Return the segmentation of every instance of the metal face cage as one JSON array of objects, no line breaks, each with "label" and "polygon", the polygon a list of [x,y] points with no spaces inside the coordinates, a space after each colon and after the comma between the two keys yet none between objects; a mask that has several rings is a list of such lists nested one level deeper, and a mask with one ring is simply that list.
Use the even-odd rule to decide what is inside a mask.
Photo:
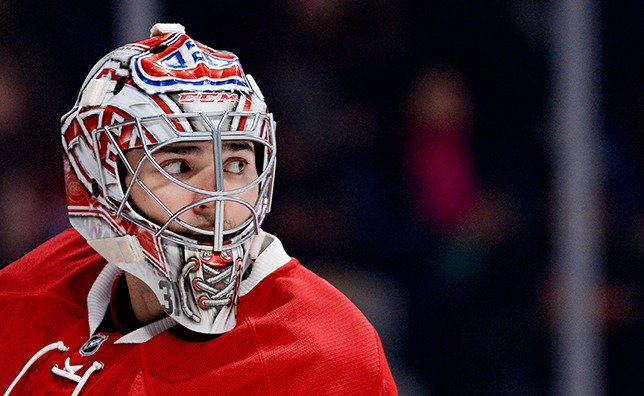
[{"label": "metal face cage", "polygon": [[[187,113],[138,117],[96,129],[91,133],[94,153],[98,160],[99,178],[98,182],[100,186],[98,199],[102,199],[114,216],[122,216],[137,225],[154,233],[155,237],[163,238],[194,249],[220,251],[239,246],[257,233],[265,216],[270,210],[276,158],[275,133],[275,124],[270,113],[258,112],[236,112]],[[154,154],[165,147],[181,142],[212,142],[215,184],[213,190],[199,188],[186,183],[166,171],[154,158]],[[222,145],[226,142],[249,141],[259,153],[258,177],[242,187],[229,190],[224,189],[224,167],[222,157]],[[142,167],[146,162],[150,163],[160,174],[180,187],[206,197],[190,203],[173,212],[139,177]],[[158,224],[151,220],[131,202],[131,192],[136,184],[169,216],[164,223]],[[179,217],[189,209],[214,202],[215,218],[212,229],[198,228]],[[250,214],[244,222],[230,229],[224,229],[224,202],[244,206]],[[135,167],[129,163],[125,153],[131,149],[142,149],[143,157]],[[235,196],[259,185],[259,192],[256,202],[249,202]],[[173,231],[169,228],[174,222],[189,232],[185,234]],[[130,183],[125,183],[125,174],[131,175]]]}]

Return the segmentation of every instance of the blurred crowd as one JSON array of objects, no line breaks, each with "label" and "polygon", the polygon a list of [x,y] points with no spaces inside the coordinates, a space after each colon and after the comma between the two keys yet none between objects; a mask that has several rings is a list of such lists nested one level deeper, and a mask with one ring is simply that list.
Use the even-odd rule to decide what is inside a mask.
[{"label": "blurred crowd", "polygon": [[[553,393],[555,364],[553,353],[551,233],[551,143],[548,128],[549,95],[548,30],[549,3],[536,0],[481,2],[474,1],[318,0],[230,1],[204,2],[186,0],[163,5],[166,21],[183,23],[192,37],[237,54],[261,87],[278,122],[278,165],[273,209],[263,228],[281,238],[288,252],[349,295],[379,330],[401,395],[543,395]],[[3,1],[0,5],[2,37],[0,55],[0,266],[11,262],[67,226],[58,120],[72,105],[85,73],[102,55],[120,43],[111,42],[115,14],[109,1],[97,1],[91,8],[79,1],[33,6],[32,2]],[[644,7],[622,0],[599,6],[602,17],[603,142],[605,215],[604,284],[602,294],[606,350],[605,362],[609,395],[642,394],[644,384],[637,379],[644,366],[643,320],[644,206],[641,153],[644,149],[642,26]]]}]

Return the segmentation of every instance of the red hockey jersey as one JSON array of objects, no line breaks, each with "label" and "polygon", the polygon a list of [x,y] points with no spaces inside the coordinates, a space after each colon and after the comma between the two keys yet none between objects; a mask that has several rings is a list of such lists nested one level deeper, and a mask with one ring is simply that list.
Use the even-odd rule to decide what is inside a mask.
[{"label": "red hockey jersey", "polygon": [[[196,337],[165,319],[137,330],[137,334],[91,333],[92,299],[101,277],[114,276],[105,260],[91,249],[75,230],[67,230],[0,272],[0,391],[5,392],[30,359],[34,361],[15,384],[12,395],[70,395],[78,388],[83,395],[386,395],[398,394],[376,331],[354,305],[341,293],[293,259],[287,259],[283,265],[276,265],[239,298],[237,327],[221,336]],[[51,344],[51,351],[42,349]]]}]

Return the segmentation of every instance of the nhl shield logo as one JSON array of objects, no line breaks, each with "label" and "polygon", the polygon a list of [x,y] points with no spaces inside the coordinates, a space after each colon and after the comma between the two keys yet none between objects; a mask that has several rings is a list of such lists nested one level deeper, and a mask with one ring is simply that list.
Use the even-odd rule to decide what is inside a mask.
[{"label": "nhl shield logo", "polygon": [[109,336],[101,334],[96,334],[89,339],[80,349],[79,352],[82,356],[88,356],[94,354],[98,350],[100,346]]}]

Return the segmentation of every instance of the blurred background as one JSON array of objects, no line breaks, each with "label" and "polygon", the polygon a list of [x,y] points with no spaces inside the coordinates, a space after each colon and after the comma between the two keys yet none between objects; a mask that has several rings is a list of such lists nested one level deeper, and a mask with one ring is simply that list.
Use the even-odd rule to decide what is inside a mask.
[{"label": "blurred background", "polygon": [[[0,11],[0,266],[6,265],[67,226],[58,119],[71,108],[84,77],[98,59],[117,46],[146,36],[155,21],[180,22],[190,36],[215,48],[234,51],[261,86],[278,124],[278,164],[274,206],[263,228],[281,238],[288,252],[347,294],[378,329],[401,395],[457,395],[644,394],[644,293],[644,198],[642,188],[644,137],[644,46],[644,2],[620,0],[587,3],[530,0],[454,1],[410,0],[123,1],[70,1],[1,0]],[[561,57],[572,52],[560,43],[579,36],[582,55],[571,68],[587,70],[577,81],[585,82],[587,105],[578,113],[566,111],[566,76]],[[566,147],[566,120],[591,120]],[[576,295],[582,314],[561,316]],[[575,20],[575,3],[591,10]],[[568,195],[566,186],[588,182]],[[578,25],[557,18],[567,12]],[[581,35],[565,27],[581,26]],[[581,207],[581,223],[573,213]],[[577,223],[576,234],[565,227]]]}]

